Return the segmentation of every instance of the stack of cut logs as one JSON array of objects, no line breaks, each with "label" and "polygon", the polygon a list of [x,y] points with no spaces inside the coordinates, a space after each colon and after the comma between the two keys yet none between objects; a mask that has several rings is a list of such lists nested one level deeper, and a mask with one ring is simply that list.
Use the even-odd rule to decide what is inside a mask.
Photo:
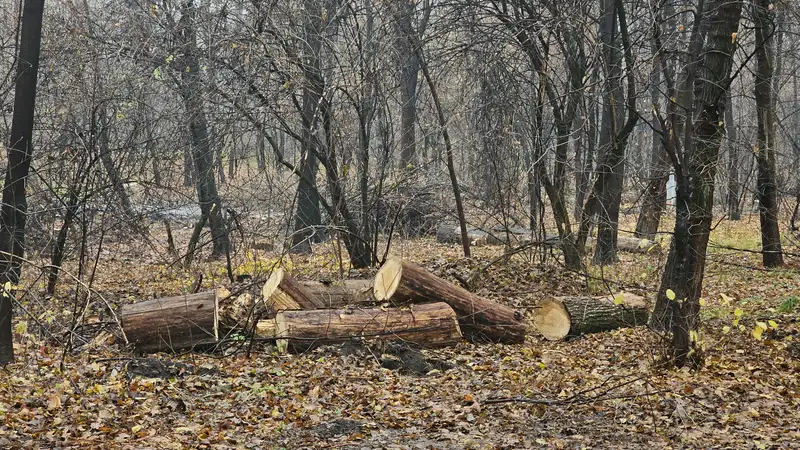
[{"label": "stack of cut logs", "polygon": [[[235,298],[221,288],[213,291],[159,299],[123,306],[120,314],[126,338],[140,353],[214,346],[226,332],[239,330],[251,333],[256,337],[275,341],[280,351],[302,352],[319,345],[371,339],[401,341],[413,346],[430,348],[454,345],[465,339],[477,343],[489,342],[515,344],[524,343],[527,329],[521,313],[501,304],[485,299],[434,275],[414,264],[392,257],[381,267],[374,280],[347,280],[337,285],[311,281],[298,281],[282,269],[275,270],[263,287],[261,302],[246,293]],[[542,301],[534,314],[534,325],[548,339],[562,339],[569,336],[646,323],[648,308],[642,298],[625,294],[625,298],[565,298]]]}]

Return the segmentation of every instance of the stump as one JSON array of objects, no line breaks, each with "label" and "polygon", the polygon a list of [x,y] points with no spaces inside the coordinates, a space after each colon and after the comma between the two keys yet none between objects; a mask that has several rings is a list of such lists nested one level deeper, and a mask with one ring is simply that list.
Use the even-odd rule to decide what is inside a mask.
[{"label": "stump", "polygon": [[301,282],[304,289],[312,299],[314,303],[320,305],[321,308],[339,308],[350,305],[364,305],[374,303],[373,288],[373,281],[365,279],[354,279],[352,280],[345,280],[341,283],[331,284],[314,281],[305,281]]},{"label": "stump", "polygon": [[219,335],[218,296],[216,290],[198,293],[157,299],[121,306],[120,317],[127,340],[134,345],[137,351],[144,352],[171,351],[216,343]]},{"label": "stump", "polygon": [[262,295],[265,303],[268,308],[276,312],[284,310],[312,309],[324,307],[321,303],[317,303],[305,289],[303,285],[296,280],[287,272],[283,268],[279,268],[272,272],[272,273],[262,289]]},{"label": "stump", "polygon": [[[432,303],[399,308],[371,308],[306,310],[286,311],[279,313],[273,321],[261,321],[257,326],[258,336],[266,338],[275,337],[278,348],[283,352],[287,351],[302,352],[318,345],[340,343],[357,339],[377,339],[403,342],[419,347],[433,348],[454,345],[461,341],[462,337],[456,315],[452,308],[444,303]],[[270,328],[274,329],[274,334],[270,333]]]},{"label": "stump", "polygon": [[623,327],[631,327],[647,324],[649,309],[647,301],[642,297],[626,293],[622,295],[622,303],[615,302],[615,296],[597,297],[567,297],[544,300],[538,306],[534,315],[534,326],[547,340],[560,340],[570,336],[576,336],[589,333],[608,331]]},{"label": "stump", "polygon": [[432,274],[413,264],[397,258],[390,258],[380,269],[375,279],[374,294],[377,301],[389,301],[395,305],[412,303],[443,302],[451,306],[455,311],[465,337],[473,342],[484,342],[523,343],[527,330],[520,314],[512,309],[494,302],[484,299]]}]

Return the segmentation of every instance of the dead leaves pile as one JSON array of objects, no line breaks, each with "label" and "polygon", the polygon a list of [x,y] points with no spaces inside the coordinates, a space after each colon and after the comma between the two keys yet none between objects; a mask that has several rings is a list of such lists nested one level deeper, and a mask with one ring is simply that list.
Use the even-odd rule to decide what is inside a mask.
[{"label": "dead leaves pile", "polygon": [[[181,356],[153,355],[149,360],[133,359],[115,346],[100,346],[61,361],[62,351],[45,337],[30,332],[18,338],[18,362],[5,368],[0,384],[0,447],[131,448],[615,448],[687,447],[790,448],[800,440],[800,355],[794,352],[800,304],[790,309],[780,306],[797,293],[800,276],[795,270],[763,272],[726,264],[731,260],[710,262],[705,285],[702,334],[708,357],[701,372],[659,369],[663,337],[643,328],[619,330],[564,342],[547,342],[533,334],[523,346],[461,344],[454,348],[422,352],[426,360],[448,363],[428,366],[420,373],[402,372],[387,364],[393,358],[379,347],[349,353],[331,346],[302,355],[278,356],[271,347],[257,345],[250,357],[191,354]],[[555,264],[534,264],[522,254],[484,270],[476,292],[529,313],[538,298],[556,292],[564,295],[586,292],[588,278],[565,273]],[[476,249],[477,256],[470,260],[458,259],[458,248],[421,240],[401,244],[396,251],[456,283],[496,257],[498,249]],[[604,273],[611,279],[601,288],[613,290],[638,286],[640,294],[652,295],[659,281],[646,267],[660,264],[654,257],[623,255],[621,264]],[[181,289],[192,275],[153,271],[142,267],[134,281],[117,278],[116,301]],[[309,278],[335,277],[340,268],[335,261],[321,267],[313,258],[292,261]],[[759,322],[769,326],[756,340],[751,331]],[[757,265],[745,254],[734,261]],[[110,277],[101,281],[109,292],[114,288]],[[501,399],[533,400],[492,403]]]}]

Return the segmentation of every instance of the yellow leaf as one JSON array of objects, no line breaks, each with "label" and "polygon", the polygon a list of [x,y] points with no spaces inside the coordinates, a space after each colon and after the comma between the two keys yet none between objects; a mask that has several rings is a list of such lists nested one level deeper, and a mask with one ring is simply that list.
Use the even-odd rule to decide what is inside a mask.
[{"label": "yellow leaf", "polygon": [[667,298],[670,300],[675,300],[676,296],[675,292],[673,290],[669,289],[667,289],[665,293]]},{"label": "yellow leaf", "polygon": [[143,428],[142,425],[136,425],[131,428],[131,432],[135,434],[136,433],[137,433]]},{"label": "yellow leaf", "polygon": [[27,332],[27,321],[21,321],[16,324],[15,329],[15,333],[19,335],[24,334]]},{"label": "yellow leaf", "polygon": [[702,306],[706,306],[707,302],[706,303],[706,299],[701,297],[699,300],[699,305]]},{"label": "yellow leaf", "polygon": [[48,398],[47,408],[52,410],[61,408],[62,404],[60,396],[57,394],[51,394]]},{"label": "yellow leaf", "polygon": [[767,331],[768,327],[766,323],[758,321],[760,322],[756,322],[757,327],[758,327],[765,331],[766,329]]},{"label": "yellow leaf", "polygon": [[698,334],[696,330],[690,330],[689,334],[690,340],[690,342],[698,342],[699,339]]},{"label": "yellow leaf", "polygon": [[760,326],[756,326],[752,331],[751,333],[754,338],[756,339],[760,339],[763,333],[764,329],[763,330]]},{"label": "yellow leaf", "polygon": [[741,308],[736,308],[734,311],[734,315],[737,317],[739,317],[743,316],[744,312]]},{"label": "yellow leaf", "polygon": [[731,329],[730,326],[724,326],[722,330],[724,334],[725,333],[729,333]]},{"label": "yellow leaf", "polygon": [[778,323],[773,320],[769,320],[768,322],[769,326],[773,329],[777,329],[778,327]]},{"label": "yellow leaf", "polygon": [[620,294],[614,297],[614,303],[615,305],[619,305],[623,304],[624,300],[624,295],[622,294]]}]

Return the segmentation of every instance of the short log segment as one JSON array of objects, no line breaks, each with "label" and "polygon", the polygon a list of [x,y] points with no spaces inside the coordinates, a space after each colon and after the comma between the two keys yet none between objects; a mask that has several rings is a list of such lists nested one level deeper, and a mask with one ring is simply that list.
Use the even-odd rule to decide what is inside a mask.
[{"label": "short log segment", "polygon": [[657,253],[661,252],[661,246],[659,243],[646,239],[642,239],[627,237],[618,237],[617,244],[617,250],[630,253],[648,254],[651,253]]},{"label": "short log segment", "polygon": [[157,299],[121,306],[120,317],[127,340],[134,345],[138,352],[172,351],[216,343],[219,335],[218,295],[216,291],[198,293]]},{"label": "short log segment", "polygon": [[569,297],[549,299],[541,302],[536,309],[534,316],[534,326],[547,340],[560,340],[570,336],[576,336],[589,333],[602,332],[624,327],[633,327],[647,324],[649,312],[647,301],[642,297],[631,294],[626,293],[615,296],[597,297]]},{"label": "short log segment", "polygon": [[443,302],[451,306],[455,311],[465,337],[472,342],[484,342],[523,343],[527,330],[520,314],[512,309],[494,302],[484,299],[430,273],[416,265],[397,258],[390,258],[380,269],[375,279],[374,294],[377,301],[388,301],[396,305],[412,303]]},{"label": "short log segment", "polygon": [[333,309],[285,311],[278,314],[273,321],[260,321],[256,328],[260,337],[270,338],[270,328],[274,328],[274,335],[279,351],[303,352],[318,345],[346,342],[356,339],[375,339],[400,341],[419,347],[433,348],[454,345],[461,341],[462,337],[457,318],[452,308],[444,303],[432,303],[399,308],[375,308]]},{"label": "short log segment", "polygon": [[323,308],[322,304],[316,302],[301,283],[296,280],[287,272],[283,268],[279,268],[272,272],[272,273],[262,289],[262,295],[267,308],[276,312],[284,310],[291,310]]},{"label": "short log segment", "polygon": [[364,305],[374,303],[373,288],[373,280],[361,279],[353,279],[334,284],[324,283],[316,281],[305,281],[301,282],[304,289],[312,299],[314,303],[320,305],[321,308],[339,308],[350,305]]}]

